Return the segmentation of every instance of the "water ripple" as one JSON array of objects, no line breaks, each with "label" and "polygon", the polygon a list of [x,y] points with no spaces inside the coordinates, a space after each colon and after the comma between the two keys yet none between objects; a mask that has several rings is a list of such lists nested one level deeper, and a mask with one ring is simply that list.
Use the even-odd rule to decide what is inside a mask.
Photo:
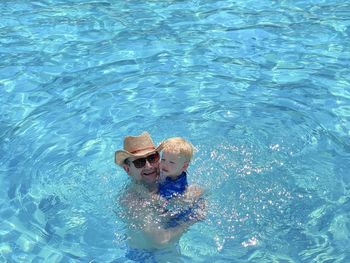
[{"label": "water ripple", "polygon": [[2,1],[0,5],[1,18],[0,85],[1,90],[0,149],[0,216],[3,222],[0,228],[2,258],[9,261],[125,261],[127,236],[125,224],[115,200],[124,190],[128,178],[113,164],[113,152],[120,147],[122,136],[148,130],[157,142],[171,136],[182,136],[189,139],[197,148],[195,157],[189,169],[189,181],[203,186],[208,202],[208,219],[193,226],[180,240],[181,256],[177,255],[178,261],[255,261],[264,262],[279,261],[298,262],[321,261],[347,262],[349,190],[348,169],[350,165],[349,122],[350,111],[349,74],[349,4],[343,2],[301,1],[270,2],[266,1],[165,1],[159,2],[129,1],[125,2],[64,0],[54,1]]}]

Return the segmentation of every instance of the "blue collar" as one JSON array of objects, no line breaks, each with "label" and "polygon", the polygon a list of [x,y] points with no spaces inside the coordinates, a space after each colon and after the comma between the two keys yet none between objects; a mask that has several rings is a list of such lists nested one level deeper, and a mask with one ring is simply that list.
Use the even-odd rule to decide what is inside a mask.
[{"label": "blue collar", "polygon": [[165,178],[165,181],[169,181],[175,183],[180,183],[184,180],[188,181],[186,179],[186,172],[184,172],[186,171],[182,172],[180,176],[179,176],[175,179],[173,179],[170,177],[169,176]]},{"label": "blue collar", "polygon": [[159,183],[159,194],[164,197],[168,199],[172,197],[177,194],[182,194],[184,193],[186,189],[188,184],[187,181],[187,177],[186,172],[183,172],[179,177],[174,180],[169,177],[166,177],[164,181]]}]

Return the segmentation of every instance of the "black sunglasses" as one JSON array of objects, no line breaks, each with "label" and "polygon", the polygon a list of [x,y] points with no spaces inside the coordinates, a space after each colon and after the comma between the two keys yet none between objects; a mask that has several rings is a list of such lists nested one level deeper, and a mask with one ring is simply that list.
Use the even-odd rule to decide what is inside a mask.
[{"label": "black sunglasses", "polygon": [[157,152],[155,152],[155,153],[148,156],[147,157],[139,158],[131,162],[133,163],[135,167],[139,169],[144,167],[146,163],[146,159],[150,164],[156,163],[155,162],[159,161],[160,157],[159,153]]}]

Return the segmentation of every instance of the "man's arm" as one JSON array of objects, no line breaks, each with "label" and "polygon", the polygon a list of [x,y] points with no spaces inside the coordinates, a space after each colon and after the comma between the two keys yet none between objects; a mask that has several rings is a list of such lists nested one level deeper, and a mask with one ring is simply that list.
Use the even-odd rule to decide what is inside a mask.
[{"label": "man's arm", "polygon": [[144,230],[146,235],[152,240],[157,247],[161,247],[173,242],[179,240],[182,235],[193,223],[189,222],[187,222],[179,225],[175,227],[169,228],[164,228],[164,226],[153,224],[151,223],[145,226]]},{"label": "man's arm", "polygon": [[159,204],[159,200],[152,195],[147,193],[146,198],[139,198],[140,196],[132,192],[125,193],[125,194],[119,201],[123,212],[122,216],[130,229],[142,234],[146,238],[149,243],[148,246],[158,248],[166,246],[167,244],[178,240],[187,229],[195,222],[191,221],[182,223],[174,227],[168,228],[164,227],[164,210]]}]

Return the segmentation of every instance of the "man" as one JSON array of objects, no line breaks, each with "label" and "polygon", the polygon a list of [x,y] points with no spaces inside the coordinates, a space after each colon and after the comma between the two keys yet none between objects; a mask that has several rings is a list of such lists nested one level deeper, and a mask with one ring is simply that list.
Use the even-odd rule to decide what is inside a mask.
[{"label": "man", "polygon": [[[127,136],[124,140],[124,149],[115,152],[115,162],[124,169],[131,179],[131,183],[125,191],[119,200],[120,204],[123,209],[123,217],[128,222],[130,231],[128,234],[129,245],[138,248],[157,248],[167,246],[168,243],[178,240],[187,228],[200,219],[185,222],[171,228],[165,227],[162,221],[164,218],[164,210],[160,209],[158,201],[155,197],[158,190],[158,185],[157,180],[159,176],[159,162],[160,158],[159,153],[162,147],[162,144],[155,146],[150,135],[144,131],[140,136]],[[202,193],[196,187],[189,187],[187,196],[191,196],[194,203]]]},{"label": "man", "polygon": [[162,147],[162,144],[155,146],[150,136],[147,132],[143,132],[140,136],[127,136],[124,140],[124,149],[116,151],[115,156],[115,162],[125,170],[132,180],[132,182],[119,200],[124,212],[122,216],[129,223],[130,231],[128,239],[131,246],[139,248],[157,248],[166,246],[170,242],[178,240],[182,234],[195,220],[183,223],[171,228],[167,228],[163,226],[162,221],[163,210],[158,207],[157,198],[154,198],[158,188],[157,180],[159,176],[159,162],[160,158],[159,153]]}]

